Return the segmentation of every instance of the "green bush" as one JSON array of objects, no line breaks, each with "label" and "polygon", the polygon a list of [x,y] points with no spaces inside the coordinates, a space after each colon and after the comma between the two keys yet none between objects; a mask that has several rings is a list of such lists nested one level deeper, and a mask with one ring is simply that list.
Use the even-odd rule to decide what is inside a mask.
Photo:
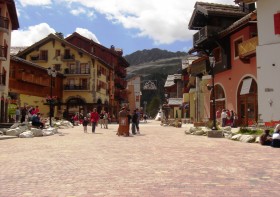
[{"label": "green bush", "polygon": [[[263,134],[263,129],[252,129],[245,127],[241,127],[239,133],[240,134],[255,135],[259,135]],[[270,132],[271,134],[271,131]]]}]

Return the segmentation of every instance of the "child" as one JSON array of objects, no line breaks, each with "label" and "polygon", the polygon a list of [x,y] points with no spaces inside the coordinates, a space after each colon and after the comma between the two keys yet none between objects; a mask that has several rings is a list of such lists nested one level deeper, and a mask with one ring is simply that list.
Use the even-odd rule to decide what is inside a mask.
[{"label": "child", "polygon": [[84,117],[83,124],[82,122],[84,129],[84,133],[87,133],[87,126],[89,122],[87,118],[88,117]]}]

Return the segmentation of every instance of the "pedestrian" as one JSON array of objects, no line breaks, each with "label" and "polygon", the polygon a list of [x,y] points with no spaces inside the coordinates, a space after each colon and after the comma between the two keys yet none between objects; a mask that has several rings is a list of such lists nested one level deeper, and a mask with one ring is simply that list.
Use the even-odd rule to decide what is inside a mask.
[{"label": "pedestrian", "polygon": [[21,123],[25,122],[27,113],[27,106],[24,106],[21,111]]},{"label": "pedestrian", "polygon": [[32,116],[34,114],[38,114],[39,112],[40,111],[38,106],[37,105],[33,111],[33,112]]},{"label": "pedestrian", "polygon": [[136,127],[138,120],[138,116],[136,112],[138,111],[134,110],[132,116],[132,134],[135,135],[136,133]]},{"label": "pedestrian", "polygon": [[130,131],[130,125],[132,117],[130,111],[130,109],[127,109],[127,113],[128,123],[128,128]]},{"label": "pedestrian", "polygon": [[19,108],[20,107],[17,107],[15,112],[16,116],[16,122],[19,122],[21,112]]},{"label": "pedestrian", "polygon": [[267,129],[263,131],[265,132],[260,136],[260,144],[263,145],[271,145],[272,141],[272,136],[270,135],[270,131],[271,130]]},{"label": "pedestrian", "polygon": [[44,124],[41,120],[41,118],[40,113],[36,114],[33,114],[32,119],[31,117],[32,125],[32,126],[39,127],[41,130],[44,126]]},{"label": "pedestrian", "polygon": [[103,128],[105,128],[104,125],[104,113],[102,110],[99,115],[99,122],[101,129],[103,125]]},{"label": "pedestrian", "polygon": [[143,117],[145,123],[147,123],[147,114],[144,114]]},{"label": "pedestrian", "polygon": [[108,114],[105,110],[103,114],[103,121],[105,130],[106,129],[108,129]]},{"label": "pedestrian", "polygon": [[97,112],[96,108],[94,108],[91,113],[90,118],[90,119],[92,126],[92,133],[96,133],[95,132],[96,125],[99,119],[99,116]]},{"label": "pedestrian", "polygon": [[271,146],[274,147],[280,148],[280,124],[277,124],[275,128],[274,132],[272,136],[272,141]]},{"label": "pedestrian", "polygon": [[87,133],[87,126],[89,122],[87,117],[84,117],[82,124],[83,124],[84,132],[85,133]]},{"label": "pedestrian", "polygon": [[139,133],[140,135],[140,130],[139,126],[141,117],[141,113],[139,112],[138,108],[136,108],[136,112],[138,117],[136,127],[138,135]]},{"label": "pedestrian", "polygon": [[223,109],[221,115],[222,123],[222,127],[225,127],[226,125],[227,118],[227,114],[225,109]]}]

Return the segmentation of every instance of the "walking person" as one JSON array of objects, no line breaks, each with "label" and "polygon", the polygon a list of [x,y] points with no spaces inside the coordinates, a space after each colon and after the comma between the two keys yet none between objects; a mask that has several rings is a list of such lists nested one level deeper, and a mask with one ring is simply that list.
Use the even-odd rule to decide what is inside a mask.
[{"label": "walking person", "polygon": [[138,116],[136,112],[136,111],[135,109],[132,115],[132,134],[135,135],[136,135],[136,127],[138,120]]},{"label": "walking person", "polygon": [[225,127],[226,125],[227,118],[227,114],[225,109],[223,109],[221,115],[222,123],[222,127]]},{"label": "walking person", "polygon": [[136,126],[137,132],[137,134],[140,134],[139,123],[140,125],[141,114],[138,109],[137,107],[136,109],[136,113],[138,117]]},{"label": "walking person", "polygon": [[96,133],[95,132],[96,125],[99,119],[99,116],[96,109],[95,107],[91,113],[90,118],[92,126],[92,133]]},{"label": "walking person", "polygon": [[108,129],[108,114],[105,110],[103,116],[103,118],[104,128],[107,129]]},{"label": "walking person", "polygon": [[101,111],[99,117],[99,122],[101,129],[102,127],[103,125],[103,128],[105,128],[104,125],[104,111]]},{"label": "walking person", "polygon": [[21,111],[21,123],[25,122],[27,113],[27,108],[28,107],[24,106]]},{"label": "walking person", "polygon": [[19,108],[20,107],[17,107],[15,112],[16,116],[16,122],[19,122],[21,112]]},{"label": "walking person", "polygon": [[87,126],[89,123],[88,118],[86,117],[84,117],[82,124],[83,124],[84,132],[85,133],[87,133]]}]

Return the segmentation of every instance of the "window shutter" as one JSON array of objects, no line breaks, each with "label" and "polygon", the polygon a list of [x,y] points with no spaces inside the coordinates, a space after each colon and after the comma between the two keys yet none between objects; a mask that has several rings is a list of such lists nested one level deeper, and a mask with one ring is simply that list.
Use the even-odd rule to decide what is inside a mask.
[{"label": "window shutter", "polygon": [[276,13],[275,15],[274,13],[274,25],[275,33],[276,35],[280,35],[280,13]]}]

